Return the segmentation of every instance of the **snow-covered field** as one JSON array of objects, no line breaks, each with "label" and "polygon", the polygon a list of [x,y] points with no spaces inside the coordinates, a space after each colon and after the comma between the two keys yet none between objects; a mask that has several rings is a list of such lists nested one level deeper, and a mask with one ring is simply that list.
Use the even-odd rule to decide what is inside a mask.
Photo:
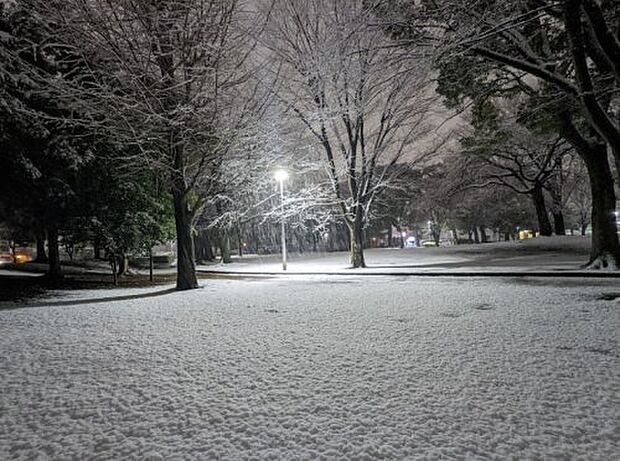
[{"label": "snow-covered field", "polygon": [[201,290],[180,293],[161,290],[105,290],[63,294],[39,302],[40,306],[0,311],[0,459],[464,459],[618,459],[620,452],[620,305],[618,280],[530,279],[300,276],[235,280],[205,280]]},{"label": "snow-covered field", "polygon": [[[365,257],[368,267],[361,269],[349,269],[349,254],[345,252],[290,254],[287,272],[292,273],[406,273],[503,272],[537,272],[578,271],[589,259],[590,238],[578,236],[552,236],[519,241],[463,245],[434,248],[387,248],[365,249]],[[233,256],[233,263],[226,265],[218,263],[199,266],[199,270],[252,273],[282,273],[281,255],[274,255],[247,255],[241,258]]]}]

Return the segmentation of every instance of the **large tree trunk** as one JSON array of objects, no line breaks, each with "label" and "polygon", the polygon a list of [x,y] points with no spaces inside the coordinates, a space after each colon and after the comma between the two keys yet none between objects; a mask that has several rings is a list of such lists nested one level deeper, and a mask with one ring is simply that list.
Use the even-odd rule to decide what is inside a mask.
[{"label": "large tree trunk", "polygon": [[186,191],[176,186],[173,190],[173,195],[177,244],[177,279],[176,290],[184,290],[198,288],[198,284],[196,276],[194,257],[193,240],[191,234],[191,223],[193,217],[187,199],[188,199]]},{"label": "large tree trunk", "polygon": [[561,185],[556,183],[551,185],[548,189],[551,199],[551,213],[553,217],[553,221],[554,231],[556,235],[566,235],[565,223],[563,214],[562,197]]},{"label": "large tree trunk", "polygon": [[[613,155],[616,173],[615,178],[616,176],[616,184],[620,185],[620,151],[618,150],[613,150]],[[618,118],[618,122],[620,123],[620,115]]]},{"label": "large tree trunk", "polygon": [[539,226],[539,231],[540,235],[545,236],[552,236],[552,228],[547,211],[544,198],[543,190],[541,186],[536,186],[532,192],[531,195],[535,209]]},{"label": "large tree trunk", "polygon": [[616,200],[614,189],[614,182],[607,157],[605,145],[599,145],[597,149],[589,155],[582,156],[585,162],[589,174],[592,199],[592,241],[590,261],[587,266],[594,269],[617,269],[620,265],[620,246],[618,240],[616,218],[615,214]]},{"label": "large tree trunk", "polygon": [[355,220],[350,225],[350,263],[353,268],[361,268],[366,267],[363,249],[363,230],[361,212],[357,211]]},{"label": "large tree trunk", "polygon": [[481,240],[481,243],[488,243],[488,238],[486,232],[486,226],[482,225],[480,225],[479,228]]},{"label": "large tree trunk", "polygon": [[[172,190],[174,209],[177,246],[177,275],[176,290],[182,290],[195,289],[199,287],[197,280],[194,256],[193,239],[191,229],[194,212],[189,200],[189,192],[186,178],[187,159],[184,142],[179,127],[171,125],[168,140],[168,148],[173,160],[172,169]],[[160,48],[157,53],[157,62],[162,74],[164,88],[168,91],[165,95],[162,102],[166,112],[175,111],[179,105],[179,94],[176,90],[178,83],[175,78],[175,58],[171,41],[171,22],[163,21],[156,25],[156,33]]]},{"label": "large tree trunk", "polygon": [[[595,16],[590,15],[597,9],[592,7],[599,2],[574,0],[562,2],[564,6],[564,22],[568,40],[568,49],[571,53],[574,73],[578,89],[578,100],[585,116],[590,125],[611,148],[617,166],[620,166],[620,131],[609,115],[608,108],[608,99],[599,100],[595,90],[594,79],[590,71],[589,61],[592,57],[597,63],[599,51],[602,51],[606,65],[611,63],[616,79],[616,84],[620,83],[618,75],[617,58],[615,54],[615,45],[611,46],[612,51],[599,40],[610,41],[617,40],[612,31],[602,32],[607,26],[604,19],[598,25],[595,20],[591,25],[595,35],[601,46],[597,49],[597,53],[588,53],[588,34],[584,28],[581,12],[585,10],[590,22]],[[609,169],[609,161],[606,165]],[[618,174],[620,180],[620,170]],[[613,87],[613,83],[609,88]]]},{"label": "large tree trunk", "polygon": [[40,263],[47,263],[48,260],[45,249],[46,234],[44,229],[37,229],[35,234],[36,244],[36,255],[35,262]]},{"label": "large tree trunk", "polygon": [[436,246],[439,246],[440,242],[441,234],[441,229],[438,224],[433,224],[432,229],[432,236]]},{"label": "large tree trunk", "polygon": [[480,244],[480,239],[477,227],[475,225],[472,226],[472,231],[474,239],[474,243],[476,244]]},{"label": "large tree trunk", "polygon": [[562,210],[557,209],[559,210],[552,211],[554,227],[555,234],[558,235],[566,235],[565,223]]},{"label": "large tree trunk", "polygon": [[62,277],[59,252],[58,233],[58,229],[54,226],[50,226],[47,231],[48,238],[49,266],[47,276],[53,279],[57,279]]},{"label": "large tree trunk", "polygon": [[[572,123],[569,115],[563,113],[560,119],[562,123],[562,134],[573,146],[585,163],[588,173],[591,191],[592,205],[591,221],[592,225],[591,256],[587,267],[593,269],[617,269],[620,262],[620,247],[618,239],[615,211],[616,199],[614,188],[614,181],[607,156],[607,145],[602,142],[596,143],[585,139]],[[590,138],[594,137],[595,133],[590,133]]]}]

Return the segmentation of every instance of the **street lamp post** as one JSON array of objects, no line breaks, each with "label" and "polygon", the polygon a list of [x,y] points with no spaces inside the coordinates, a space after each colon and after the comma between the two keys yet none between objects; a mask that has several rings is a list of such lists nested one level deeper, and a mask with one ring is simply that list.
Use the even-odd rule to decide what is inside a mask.
[{"label": "street lamp post", "polygon": [[281,210],[281,232],[282,254],[282,265],[283,271],[287,271],[287,259],[286,236],[285,224],[284,211],[284,181],[289,177],[288,173],[284,170],[277,170],[274,175],[276,180],[279,183],[281,203],[280,202]]}]

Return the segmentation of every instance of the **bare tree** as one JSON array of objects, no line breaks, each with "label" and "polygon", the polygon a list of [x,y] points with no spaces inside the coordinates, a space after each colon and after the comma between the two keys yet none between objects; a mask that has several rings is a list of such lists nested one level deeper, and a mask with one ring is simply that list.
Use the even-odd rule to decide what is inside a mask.
[{"label": "bare tree", "polygon": [[373,17],[362,1],[324,0],[275,0],[263,44],[269,51],[273,72],[277,75],[275,92],[286,111],[298,117],[323,151],[324,160],[334,196],[350,234],[350,262],[353,267],[364,267],[363,232],[369,208],[375,198],[398,171],[394,166],[406,155],[415,156],[412,145],[425,130],[424,117],[428,114],[427,63],[421,59],[413,66],[402,50],[391,46],[383,31],[372,27]]}]

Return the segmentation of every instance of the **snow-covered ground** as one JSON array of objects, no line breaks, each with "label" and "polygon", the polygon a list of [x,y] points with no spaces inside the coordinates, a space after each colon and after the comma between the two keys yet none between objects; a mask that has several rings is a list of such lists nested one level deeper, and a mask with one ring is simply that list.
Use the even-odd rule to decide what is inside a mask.
[{"label": "snow-covered ground", "polygon": [[28,277],[35,277],[40,276],[43,274],[37,273],[25,272],[21,271],[9,270],[1,269],[0,267],[0,277],[15,277],[13,276],[23,277],[27,276]]},{"label": "snow-covered ground", "polygon": [[107,290],[61,293],[38,302],[39,306],[0,311],[0,459],[453,459],[617,459],[620,452],[620,311],[620,288],[616,280],[365,277],[317,276],[203,280],[203,289],[178,293],[163,289]]},{"label": "snow-covered ground", "polygon": [[[289,254],[288,273],[340,273],[344,274],[359,273],[371,274],[390,273],[470,273],[543,272],[582,271],[581,267],[589,260],[590,237],[572,236],[553,236],[518,241],[463,245],[434,248],[411,248],[365,249],[367,267],[362,269],[349,269],[349,252],[337,252]],[[223,264],[218,261],[198,266],[198,271],[210,271],[245,273],[282,273],[281,254],[261,255],[246,254],[242,257],[233,255],[233,264]],[[110,266],[104,261],[82,261],[77,265],[63,266],[63,272],[68,275],[89,274],[110,274]],[[16,265],[8,264],[3,267],[0,275],[7,274],[43,273],[48,269],[46,264],[29,263]],[[155,275],[174,274],[177,267],[155,268]],[[131,268],[134,273],[148,274],[148,270]]]},{"label": "snow-covered ground", "polygon": [[[578,236],[553,236],[519,241],[464,245],[434,248],[419,248],[403,249],[397,248],[365,250],[365,259],[368,267],[361,269],[350,269],[348,252],[290,254],[287,271],[291,273],[417,273],[526,272],[579,271],[589,258],[590,238]],[[281,255],[247,255],[241,258],[235,257],[232,264],[211,264],[197,267],[202,271],[249,272],[282,273]]]}]

